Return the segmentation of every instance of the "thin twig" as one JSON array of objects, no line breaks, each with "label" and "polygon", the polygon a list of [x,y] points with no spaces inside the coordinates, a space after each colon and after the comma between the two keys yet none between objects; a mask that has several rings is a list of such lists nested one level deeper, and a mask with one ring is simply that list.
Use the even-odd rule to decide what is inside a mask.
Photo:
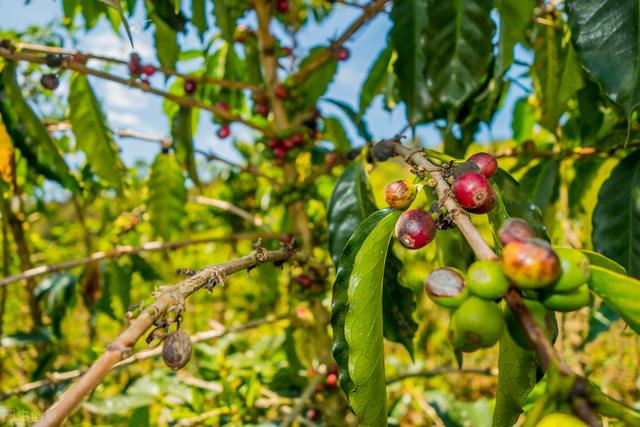
[{"label": "thin twig", "polygon": [[295,257],[295,253],[287,248],[275,251],[267,251],[260,246],[256,251],[247,256],[205,268],[196,274],[173,286],[167,287],[157,292],[157,299],[143,310],[117,338],[108,346],[106,350],[94,363],[84,375],[65,392],[60,399],[45,411],[41,418],[34,426],[47,427],[60,425],[106,376],[118,362],[128,355],[140,337],[147,332],[164,313],[172,307],[178,307],[184,304],[184,300],[200,289],[206,287],[210,289],[214,286],[223,282],[225,277],[240,271],[254,268],[262,264],[284,262]]},{"label": "thin twig", "polygon": [[407,373],[399,375],[386,379],[386,385],[412,378],[420,377],[421,378],[429,378],[451,373],[468,374],[472,374],[488,376],[497,376],[496,370],[491,368],[467,368],[445,367],[439,367],[433,369]]},{"label": "thin twig", "polygon": [[[67,61],[63,63],[63,67],[85,74],[111,81],[162,97],[182,106],[202,109],[211,112],[214,116],[227,122],[239,122],[268,136],[273,136],[273,132],[268,128],[263,127],[228,111],[220,106],[204,103],[192,97],[176,95],[153,87],[147,84],[131,79],[122,78],[106,72],[96,70],[88,67],[81,63],[73,61]],[[0,57],[10,60],[24,61],[41,64],[45,63],[44,57],[27,53],[19,52],[12,52],[11,50],[0,47]]]},{"label": "thin twig", "polygon": [[[271,316],[261,319],[252,321],[242,325],[228,328],[218,327],[191,335],[191,343],[197,343],[252,329],[268,324],[272,324],[287,319],[289,315],[281,315],[279,316]],[[44,379],[25,384],[4,393],[0,396],[0,401],[5,400],[12,396],[24,394],[46,386],[74,379],[84,374],[86,370],[77,369],[64,372],[54,372],[46,374]],[[155,348],[141,351],[115,364],[113,369],[121,368],[140,361],[155,357],[161,354],[162,348],[159,346]]]},{"label": "thin twig", "polygon": [[271,228],[260,218],[226,201],[202,196],[197,196],[189,198],[192,202],[203,205],[210,206],[229,212],[243,219],[257,227],[261,228],[267,232],[272,232]]},{"label": "thin twig", "polygon": [[289,427],[297,417],[301,414],[308,402],[313,396],[316,392],[317,387],[323,380],[326,375],[319,373],[317,375],[311,378],[305,389],[300,397],[296,402],[289,413],[288,413],[280,424],[280,427]]},{"label": "thin twig", "polygon": [[610,147],[601,146],[587,147],[582,147],[571,149],[563,150],[557,147],[551,150],[545,150],[539,151],[534,149],[530,150],[517,148],[503,149],[498,150],[494,154],[496,158],[509,158],[513,157],[517,158],[521,157],[532,158],[551,158],[555,157],[562,158],[572,158],[577,160],[588,159],[600,155],[610,156],[621,150],[640,147],[640,141],[631,141],[627,143],[616,144]]},{"label": "thin twig", "polygon": [[66,270],[71,268],[88,264],[99,260],[117,258],[125,255],[136,254],[142,252],[169,250],[206,243],[245,240],[255,240],[259,238],[266,238],[277,237],[280,235],[276,233],[267,234],[263,233],[238,233],[220,237],[214,237],[194,239],[172,242],[168,242],[154,241],[145,243],[138,247],[128,246],[117,246],[111,250],[96,252],[88,256],[55,264],[43,265],[25,270],[18,274],[5,277],[0,280],[0,287],[22,280],[29,279],[46,274]]}]

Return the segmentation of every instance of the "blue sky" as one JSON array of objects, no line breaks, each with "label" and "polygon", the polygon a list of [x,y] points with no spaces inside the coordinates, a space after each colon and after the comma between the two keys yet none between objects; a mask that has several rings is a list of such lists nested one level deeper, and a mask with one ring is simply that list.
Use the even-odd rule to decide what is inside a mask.
[{"label": "blue sky", "polygon": [[[169,122],[162,110],[162,98],[151,95],[110,82],[92,78],[92,83],[103,103],[109,124],[113,130],[125,128],[161,137],[169,134]],[[340,63],[337,74],[326,96],[344,101],[353,106],[358,104],[360,86],[377,55],[384,48],[391,23],[387,15],[383,14],[359,31],[347,46],[351,52],[350,60]],[[9,0],[0,0],[0,29],[24,30],[28,25],[41,25],[62,21],[62,2],[51,0],[33,0],[26,6],[23,1]],[[82,30],[76,33],[77,39],[75,44],[68,40],[66,46],[97,53],[126,58],[132,50],[124,34],[116,35],[104,18],[96,27],[86,33]],[[328,39],[336,36],[361,13],[358,9],[347,6],[337,6],[331,16],[319,25],[312,23],[304,28],[299,34],[300,49],[297,55],[303,55],[308,48],[320,44],[326,44]],[[367,112],[365,119],[374,138],[390,137],[405,126],[404,109],[400,107],[390,113],[383,110],[381,100],[377,99]],[[496,115],[490,126],[483,127],[475,138],[480,142],[511,138],[511,118],[513,105],[517,99],[525,95],[525,91],[513,84],[503,107]],[[213,151],[227,158],[237,160],[238,156],[231,146],[231,139],[220,140],[215,136],[216,128],[208,114],[202,114],[195,138],[196,145],[201,149]],[[151,30],[144,30],[144,14],[141,7],[142,2],[138,2],[138,9],[129,22],[134,34],[135,50],[148,62],[156,62]],[[150,160],[157,152],[157,147],[133,140],[118,141],[126,163],[130,164],[137,159]],[[441,141],[439,133],[432,126],[421,126],[418,131],[418,135],[425,145],[438,145]],[[194,28],[189,27],[189,32],[180,39],[183,50],[200,47],[200,43]],[[235,124],[232,128],[233,135],[241,139],[248,139],[252,137],[251,131]],[[341,116],[340,110],[327,103],[321,103],[320,107],[324,115]],[[342,120],[355,146],[363,142],[355,133],[348,120]],[[525,59],[529,56],[523,49],[516,49],[516,56]],[[152,83],[159,86],[163,84],[162,77],[156,75]],[[273,31],[280,36],[285,34],[278,25],[274,25]],[[64,83],[59,90],[63,93],[69,88]],[[114,73],[124,74],[125,70],[114,69]],[[188,71],[189,64],[185,64],[181,71]],[[253,21],[250,17],[246,23],[251,27]],[[519,70],[511,70],[509,74],[515,74]],[[211,35],[215,29],[210,29],[207,35]],[[531,85],[525,80],[525,86]]]}]

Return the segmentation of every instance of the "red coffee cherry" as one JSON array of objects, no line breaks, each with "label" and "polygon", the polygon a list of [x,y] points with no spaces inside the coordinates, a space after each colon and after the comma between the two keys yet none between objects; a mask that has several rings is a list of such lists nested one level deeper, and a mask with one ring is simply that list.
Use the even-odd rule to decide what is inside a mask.
[{"label": "red coffee cherry", "polygon": [[395,226],[395,237],[406,249],[419,249],[425,246],[433,240],[435,236],[437,228],[430,213],[422,209],[412,209],[401,214]]},{"label": "red coffee cherry", "polygon": [[216,104],[215,106],[219,109],[226,111],[229,111],[229,105],[226,103],[222,101],[221,101],[217,103]]},{"label": "red coffee cherry", "polygon": [[416,197],[417,193],[416,187],[407,180],[399,180],[386,185],[384,196],[386,201],[390,207],[397,209],[406,209],[412,204]]},{"label": "red coffee cherry", "polygon": [[269,108],[267,104],[263,103],[258,103],[260,104],[256,104],[255,109],[256,114],[261,115],[259,116],[267,117],[269,113]]},{"label": "red coffee cherry", "polygon": [[129,70],[131,75],[138,75],[142,73],[142,67],[141,62],[140,64],[141,59],[139,55],[135,53],[132,53],[129,60],[128,65]]},{"label": "red coffee cherry", "polygon": [[142,74],[144,74],[147,76],[152,76],[157,70],[155,66],[151,65],[143,65],[141,69]]},{"label": "red coffee cherry", "polygon": [[283,85],[278,85],[274,90],[275,96],[281,99],[286,99],[288,96],[288,89]]},{"label": "red coffee cherry", "polygon": [[220,127],[217,132],[217,136],[221,139],[224,139],[230,136],[231,131],[229,125],[225,124]]},{"label": "red coffee cherry", "polygon": [[334,54],[335,58],[339,61],[344,61],[348,59],[350,55],[350,53],[348,49],[343,46],[340,46],[335,49]]},{"label": "red coffee cherry", "polygon": [[298,133],[291,135],[292,144],[293,142],[294,147],[298,147],[303,145],[304,143],[304,138],[302,134]]},{"label": "red coffee cherry", "polygon": [[487,178],[492,177],[497,171],[498,167],[498,163],[495,157],[488,153],[483,152],[479,152],[474,154],[467,159],[469,161],[476,164],[480,169],[480,173]]},{"label": "red coffee cherry", "polygon": [[306,413],[306,418],[312,421],[315,421],[319,419],[320,414],[317,410],[313,409],[309,409]]},{"label": "red coffee cherry", "polygon": [[455,180],[451,188],[459,204],[466,210],[473,213],[482,214],[490,211],[496,206],[496,194],[486,177],[478,173],[466,173]]},{"label": "red coffee cherry", "polygon": [[196,92],[197,87],[197,83],[195,80],[191,79],[186,79],[183,84],[183,87],[184,91],[187,95],[191,95]]},{"label": "red coffee cherry", "polygon": [[337,387],[338,380],[338,376],[335,374],[328,374],[326,378],[325,383],[329,388],[333,388]]},{"label": "red coffee cherry", "polygon": [[278,13],[287,13],[289,10],[289,4],[288,0],[276,0],[276,9]]},{"label": "red coffee cherry", "polygon": [[502,224],[499,230],[498,235],[499,239],[503,245],[505,245],[513,241],[523,240],[536,237],[535,231],[532,226],[525,221],[519,218],[510,218]]},{"label": "red coffee cherry", "polygon": [[309,288],[313,285],[314,281],[312,278],[306,275],[298,275],[294,279],[297,284],[304,288]]},{"label": "red coffee cherry", "polygon": [[561,263],[559,258],[548,243],[543,240],[535,238],[532,238],[521,241],[512,241],[504,247],[502,254],[503,266],[503,270],[506,276],[514,282],[518,287],[523,288],[538,289],[543,288],[553,283],[560,277],[561,272]]}]

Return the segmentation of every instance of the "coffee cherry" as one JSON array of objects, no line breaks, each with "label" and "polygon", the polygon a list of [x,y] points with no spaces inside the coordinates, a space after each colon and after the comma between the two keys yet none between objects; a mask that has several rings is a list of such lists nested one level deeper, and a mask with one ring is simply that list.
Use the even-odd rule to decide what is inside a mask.
[{"label": "coffee cherry", "polygon": [[395,237],[406,249],[419,249],[425,246],[434,239],[436,232],[436,226],[430,214],[426,211],[422,209],[412,209],[401,214],[395,226]]},{"label": "coffee cherry", "polygon": [[273,152],[276,159],[283,160],[285,159],[287,154],[287,150],[283,147],[279,146],[274,149]]},{"label": "coffee cherry", "polygon": [[219,109],[225,111],[229,111],[229,106],[226,102],[220,101],[221,102],[217,102],[215,106]]},{"label": "coffee cherry", "polygon": [[304,138],[302,134],[298,133],[291,135],[292,142],[294,145],[294,147],[298,147],[303,145],[304,143]]},{"label": "coffee cherry", "polygon": [[174,370],[177,370],[183,367],[190,361],[192,349],[192,346],[190,338],[188,334],[182,331],[177,331],[168,334],[163,344],[162,357],[165,364]]},{"label": "coffee cherry", "polygon": [[335,374],[328,374],[326,378],[325,383],[329,388],[333,388],[337,387],[338,380],[338,376]]},{"label": "coffee cherry", "polygon": [[492,300],[503,297],[508,290],[510,285],[504,274],[501,266],[498,262],[491,260],[484,260],[473,263],[468,269],[467,274],[469,291],[473,294],[483,298]]},{"label": "coffee cherry", "polygon": [[282,51],[285,56],[291,56],[293,53],[293,49],[290,47],[283,46],[285,47],[281,47]]},{"label": "coffee cherry", "polygon": [[498,233],[499,239],[503,245],[505,245],[513,241],[519,241],[536,237],[535,230],[525,221],[519,218],[510,218],[502,224]]},{"label": "coffee cherry", "polygon": [[270,138],[267,143],[267,145],[272,151],[279,147],[282,147],[282,141],[276,138]]},{"label": "coffee cherry", "polygon": [[520,288],[540,289],[545,287],[557,280],[561,273],[561,265],[558,257],[551,247],[546,241],[535,238],[531,238],[523,241],[515,241],[511,242],[504,247],[502,255],[504,273],[510,279]]},{"label": "coffee cherry", "polygon": [[332,364],[328,366],[328,373],[331,374],[338,375],[339,371],[338,365]]},{"label": "coffee cherry", "polygon": [[406,209],[412,204],[416,197],[417,193],[416,187],[407,180],[398,180],[387,185],[385,189],[384,197],[389,206],[396,209]]},{"label": "coffee cherry", "polygon": [[425,282],[424,287],[425,293],[437,304],[449,308],[457,308],[469,297],[469,291],[462,273],[455,269],[448,267],[443,267],[431,271]]},{"label": "coffee cherry", "polygon": [[289,10],[289,1],[287,0],[276,0],[276,9],[278,13],[287,13]]},{"label": "coffee cherry", "polygon": [[576,289],[589,280],[591,272],[589,259],[580,251],[572,248],[556,248],[555,251],[560,260],[562,271],[561,275],[557,282],[550,286],[550,290],[554,292],[568,292]]},{"label": "coffee cherry", "polygon": [[258,103],[257,105],[256,103],[255,110],[256,114],[261,115],[259,116],[267,117],[269,113],[269,108],[267,104],[263,103]]},{"label": "coffee cherry", "polygon": [[588,427],[588,425],[578,418],[574,416],[569,414],[559,413],[554,413],[546,416],[536,424],[536,427]]},{"label": "coffee cherry", "polygon": [[184,91],[187,95],[191,95],[196,92],[197,87],[197,83],[195,80],[191,79],[186,79],[183,84],[183,87]]},{"label": "coffee cherry", "polygon": [[486,178],[482,175],[478,173],[466,173],[455,180],[452,186],[452,190],[459,204],[465,209],[470,212],[480,214],[489,212],[496,206],[496,193]]},{"label": "coffee cherry", "polygon": [[[554,341],[557,336],[558,330],[555,316],[552,311],[547,310],[541,302],[535,300],[524,298],[523,303],[531,314],[534,320],[544,334],[549,340]],[[504,314],[505,323],[512,339],[522,348],[532,350],[533,346],[529,341],[526,334],[522,329],[516,317],[507,305],[505,305]]]},{"label": "coffee cherry", "polygon": [[229,125],[225,124],[220,127],[217,132],[217,136],[221,139],[224,139],[230,136],[230,132],[231,133]]},{"label": "coffee cherry", "polygon": [[480,152],[474,154],[467,159],[468,161],[476,164],[480,169],[480,173],[487,178],[493,177],[497,171],[498,167],[498,163],[495,157],[488,153]]},{"label": "coffee cherry", "polygon": [[288,96],[288,89],[283,85],[278,85],[274,90],[275,96],[281,99],[286,99]]},{"label": "coffee cherry", "polygon": [[295,148],[295,144],[292,138],[290,137],[288,137],[284,139],[283,138],[282,143],[285,149],[290,150],[294,148]]},{"label": "coffee cherry", "polygon": [[591,298],[588,285],[584,284],[575,289],[567,292],[557,293],[550,290],[549,291],[545,291],[542,302],[545,307],[551,310],[566,312],[576,311],[588,305]]},{"label": "coffee cherry", "polygon": [[309,288],[313,285],[314,281],[312,278],[306,275],[299,275],[294,278],[295,282],[304,288]]},{"label": "coffee cherry", "polygon": [[40,82],[43,88],[54,91],[59,85],[59,80],[56,74],[45,74],[41,77]]},{"label": "coffee cherry", "polygon": [[452,173],[454,180],[467,173],[481,173],[479,168],[474,162],[466,161],[458,165],[453,168]]},{"label": "coffee cherry", "polygon": [[135,53],[132,53],[129,60],[128,65],[128,69],[129,67],[130,74],[135,76],[141,74],[142,72],[142,67],[141,62],[140,64],[141,59],[139,55]]},{"label": "coffee cherry", "polygon": [[497,305],[493,302],[475,297],[470,297],[455,311],[451,317],[449,326],[448,335],[450,341],[456,350],[466,352],[472,352],[481,348],[487,348],[493,346],[499,339],[502,334],[504,327],[504,323],[501,312]]},{"label": "coffee cherry", "polygon": [[334,54],[335,58],[339,61],[344,61],[348,59],[350,55],[350,53],[348,49],[342,46],[340,46],[335,49]]},{"label": "coffee cherry", "polygon": [[141,69],[142,74],[143,74],[149,77],[153,75],[157,70],[155,66],[151,65],[143,65]]},{"label": "coffee cherry", "polygon": [[308,409],[306,413],[306,418],[312,421],[315,421],[319,419],[320,414],[317,410],[313,409]]},{"label": "coffee cherry", "polygon": [[48,67],[53,68],[58,68],[62,65],[63,59],[62,55],[56,54],[52,54],[50,53],[45,55],[45,62]]}]

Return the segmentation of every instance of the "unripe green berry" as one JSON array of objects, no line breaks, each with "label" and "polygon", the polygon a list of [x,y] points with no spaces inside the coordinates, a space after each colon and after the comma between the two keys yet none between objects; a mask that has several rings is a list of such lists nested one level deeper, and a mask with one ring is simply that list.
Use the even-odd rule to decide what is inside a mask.
[{"label": "unripe green berry", "polygon": [[469,297],[451,316],[448,334],[451,342],[456,350],[467,352],[471,352],[481,348],[491,347],[499,340],[504,328],[504,324],[501,311],[495,303],[490,301],[475,297]]},{"label": "unripe green berry", "polygon": [[425,282],[424,287],[426,294],[437,304],[449,308],[455,308],[461,305],[469,296],[469,291],[466,285],[465,278],[462,272],[450,267],[443,267],[434,270],[430,273]]},{"label": "unripe green berry", "polygon": [[560,293],[554,292],[551,290],[545,292],[542,302],[545,307],[551,310],[563,312],[569,312],[578,310],[588,305],[591,299],[589,289],[587,284],[583,284],[577,288],[568,292]]},{"label": "unripe green berry", "polygon": [[562,271],[560,278],[549,288],[556,292],[568,292],[576,289],[589,280],[591,272],[589,259],[581,251],[570,248],[556,248],[555,251],[560,260]]},{"label": "unripe green berry", "polygon": [[471,293],[483,298],[492,300],[504,296],[508,290],[510,285],[506,277],[503,272],[502,267],[498,262],[491,260],[484,260],[473,263],[469,268],[467,272],[468,286]]}]

